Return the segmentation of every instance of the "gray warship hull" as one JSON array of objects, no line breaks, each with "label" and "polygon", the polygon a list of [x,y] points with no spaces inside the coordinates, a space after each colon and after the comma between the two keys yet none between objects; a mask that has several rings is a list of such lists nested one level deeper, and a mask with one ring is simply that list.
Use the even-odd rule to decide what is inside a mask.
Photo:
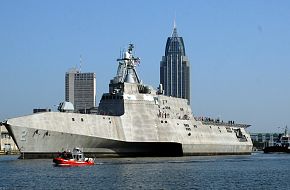
[{"label": "gray warship hull", "polygon": [[[37,158],[52,157],[59,152],[77,147],[83,147],[83,151],[88,155],[96,157],[135,156],[173,156],[196,155],[214,155],[225,154],[229,155],[242,154],[250,154],[252,150],[252,143],[249,135],[244,128],[234,125],[207,123],[195,120],[193,116],[191,119],[180,119],[166,118],[158,115],[160,109],[152,97],[152,101],[148,100],[148,94],[144,101],[134,109],[136,100],[125,100],[128,110],[123,116],[96,115],[72,113],[45,112],[11,119],[7,120],[5,124],[20,150],[26,158]],[[163,100],[174,101],[176,106],[180,100],[176,98],[168,97],[163,96]],[[184,104],[177,107],[184,107]]]},{"label": "gray warship hull", "polygon": [[40,113],[9,119],[3,122],[22,154],[26,158],[52,157],[59,152],[77,147],[81,147],[85,153],[95,157],[108,156],[178,156],[189,155],[250,154],[252,150],[252,142],[250,136],[245,129],[248,125],[198,120],[193,115],[186,99],[164,96],[161,85],[158,91],[154,90],[148,86],[142,84],[135,69],[136,63],[139,63],[139,58],[134,57],[132,53],[133,45],[130,44],[129,48],[122,59],[118,59],[119,63],[117,74],[110,82],[109,87],[109,93],[104,93],[100,101],[98,109],[98,114],[91,114],[69,113],[67,110],[60,108],[58,112],[48,112]]}]

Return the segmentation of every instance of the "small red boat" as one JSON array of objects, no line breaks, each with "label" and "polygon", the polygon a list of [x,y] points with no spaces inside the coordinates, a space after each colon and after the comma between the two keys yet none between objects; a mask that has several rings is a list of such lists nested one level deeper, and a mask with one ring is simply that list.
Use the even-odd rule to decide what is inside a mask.
[{"label": "small red boat", "polygon": [[75,148],[74,147],[73,152],[67,151],[69,152],[65,151],[59,154],[59,156],[53,159],[53,163],[54,162],[56,166],[77,166],[90,165],[94,165],[94,160],[91,158],[85,158],[83,153],[79,148]]}]

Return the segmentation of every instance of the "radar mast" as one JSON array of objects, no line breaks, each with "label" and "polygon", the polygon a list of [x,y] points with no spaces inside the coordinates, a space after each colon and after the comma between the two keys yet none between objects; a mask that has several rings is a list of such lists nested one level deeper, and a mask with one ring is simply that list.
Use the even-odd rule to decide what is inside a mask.
[{"label": "radar mast", "polygon": [[140,58],[138,57],[134,57],[133,52],[134,46],[133,44],[129,44],[129,46],[126,52],[124,52],[122,58],[117,59],[117,60],[119,63],[119,64],[116,76],[114,78],[111,82],[112,83],[122,83],[126,82],[127,83],[136,83],[140,84],[140,80],[137,73],[136,68],[136,67],[140,62]]}]

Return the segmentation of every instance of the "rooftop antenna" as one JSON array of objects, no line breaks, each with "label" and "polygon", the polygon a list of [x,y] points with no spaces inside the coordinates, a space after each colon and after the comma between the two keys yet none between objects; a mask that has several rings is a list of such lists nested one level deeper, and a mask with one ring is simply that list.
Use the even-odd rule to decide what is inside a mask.
[{"label": "rooftop antenna", "polygon": [[79,71],[81,74],[82,61],[82,55],[80,55],[80,62]]}]

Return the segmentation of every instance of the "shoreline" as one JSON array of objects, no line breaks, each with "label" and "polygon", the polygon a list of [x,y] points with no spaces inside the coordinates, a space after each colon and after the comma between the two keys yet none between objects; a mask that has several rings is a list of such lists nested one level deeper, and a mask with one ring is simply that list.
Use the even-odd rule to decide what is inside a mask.
[{"label": "shoreline", "polygon": [[6,152],[2,150],[0,152],[0,156],[5,155],[20,155],[20,151],[12,151]]}]

